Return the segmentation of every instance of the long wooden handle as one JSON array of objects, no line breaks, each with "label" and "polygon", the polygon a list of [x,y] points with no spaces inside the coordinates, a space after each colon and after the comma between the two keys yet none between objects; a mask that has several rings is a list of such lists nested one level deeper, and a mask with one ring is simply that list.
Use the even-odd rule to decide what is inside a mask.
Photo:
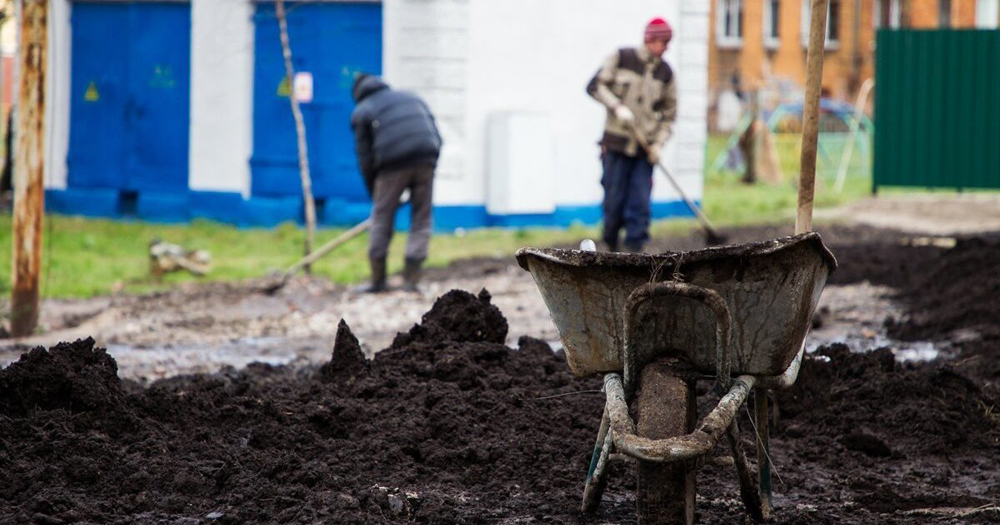
[{"label": "long wooden handle", "polygon": [[290,267],[285,274],[289,277],[304,267],[313,263],[334,249],[366,231],[371,225],[371,218],[369,218],[345,231],[338,236],[299,261]]},{"label": "long wooden handle", "polygon": [[[676,180],[671,174],[662,161],[658,161],[657,165],[667,178],[675,190],[682,198],[695,215],[709,234],[715,237],[720,237],[704,213],[687,195]],[[633,135],[642,149],[648,153],[650,149],[648,142],[639,131],[633,128]]]},{"label": "long wooden handle", "polygon": [[811,22],[808,47],[806,88],[803,112],[803,130],[797,212],[795,234],[811,231],[815,184],[820,98],[826,31],[828,0],[811,0]]}]

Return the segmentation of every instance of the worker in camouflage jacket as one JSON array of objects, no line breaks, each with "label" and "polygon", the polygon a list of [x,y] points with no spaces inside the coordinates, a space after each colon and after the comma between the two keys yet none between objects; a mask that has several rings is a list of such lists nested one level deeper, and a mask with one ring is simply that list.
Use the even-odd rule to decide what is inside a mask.
[{"label": "worker in camouflage jacket", "polygon": [[[610,251],[619,251],[620,229],[625,228],[624,249],[639,253],[649,239],[650,205],[653,166],[659,162],[660,155],[671,133],[676,116],[676,85],[672,69],[661,58],[672,37],[672,28],[663,18],[655,18],[646,26],[643,47],[620,49],[607,58],[587,87],[587,92],[607,108],[605,131],[601,140],[603,167],[602,185],[605,192],[603,207],[604,222],[603,239]],[[649,148],[643,148],[642,143],[648,144]]]},{"label": "worker in camouflage jacket", "polygon": [[372,271],[371,284],[361,291],[377,293],[386,290],[386,265],[388,249],[394,230],[394,218],[404,192],[408,190],[411,209],[411,224],[405,253],[404,290],[416,291],[421,267],[427,256],[432,223],[432,194],[434,173],[442,143],[434,118],[425,102],[413,94],[392,89],[377,76],[362,74],[355,79],[353,94],[356,105],[350,121],[355,135],[358,164],[373,202],[369,249],[369,259]]}]

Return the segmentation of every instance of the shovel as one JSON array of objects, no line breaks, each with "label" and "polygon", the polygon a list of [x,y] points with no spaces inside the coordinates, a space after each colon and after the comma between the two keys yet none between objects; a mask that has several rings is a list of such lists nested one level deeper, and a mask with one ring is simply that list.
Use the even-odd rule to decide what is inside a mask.
[{"label": "shovel", "polygon": [[[662,161],[658,161],[657,165],[666,177],[676,191],[683,199],[687,205],[695,215],[705,231],[706,244],[710,246],[726,244],[727,238],[717,232],[710,222],[708,218],[704,213],[685,193],[666,167]],[[644,151],[648,153],[650,149],[650,145],[642,135],[633,127],[631,127],[632,134]]]},{"label": "shovel", "polygon": [[275,293],[285,286],[294,275],[304,267],[315,262],[333,250],[368,230],[371,225],[371,218],[368,218],[349,229],[292,265],[272,282],[265,284],[262,289],[263,293],[270,295]]},{"label": "shovel", "polygon": [[[313,252],[292,265],[272,282],[264,285],[262,289],[263,293],[270,295],[275,293],[286,285],[294,274],[323,257],[333,250],[370,229],[372,222],[370,217],[345,231]],[[401,195],[398,206],[402,207],[410,202],[410,192],[408,188]]]}]

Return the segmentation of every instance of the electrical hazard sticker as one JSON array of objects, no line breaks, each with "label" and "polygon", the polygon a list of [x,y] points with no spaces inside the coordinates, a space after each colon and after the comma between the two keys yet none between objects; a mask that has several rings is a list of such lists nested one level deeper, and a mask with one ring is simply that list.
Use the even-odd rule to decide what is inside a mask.
[{"label": "electrical hazard sticker", "polygon": [[100,95],[95,82],[91,81],[88,85],[84,95],[84,100],[87,102],[96,102],[100,99]]},{"label": "electrical hazard sticker", "polygon": [[276,94],[279,97],[289,97],[291,94],[291,84],[287,76],[284,76],[278,86]]}]

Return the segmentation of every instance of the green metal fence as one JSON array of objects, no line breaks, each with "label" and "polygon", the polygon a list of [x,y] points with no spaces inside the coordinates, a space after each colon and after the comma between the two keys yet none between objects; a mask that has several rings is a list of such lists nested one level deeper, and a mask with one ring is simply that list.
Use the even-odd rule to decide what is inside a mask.
[{"label": "green metal fence", "polygon": [[874,186],[902,186],[968,188],[1000,188],[1000,30],[881,30],[877,36],[874,161]]}]

